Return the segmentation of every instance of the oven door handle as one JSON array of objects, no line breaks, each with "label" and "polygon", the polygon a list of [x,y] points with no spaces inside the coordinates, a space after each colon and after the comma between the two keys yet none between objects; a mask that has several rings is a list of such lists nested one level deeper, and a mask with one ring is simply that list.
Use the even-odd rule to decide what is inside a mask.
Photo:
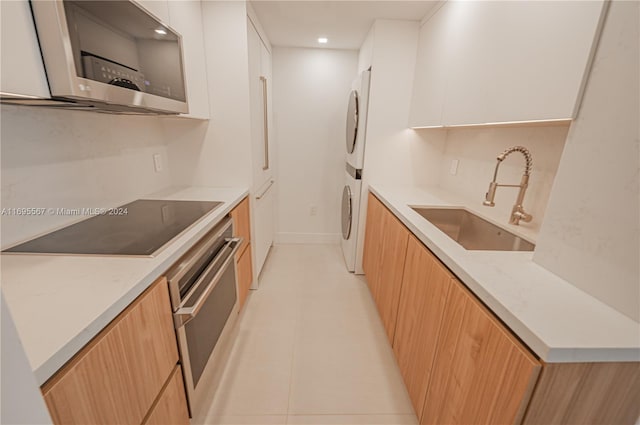
[{"label": "oven door handle", "polygon": [[173,313],[175,328],[177,329],[183,326],[196,317],[198,313],[203,306],[206,300],[223,276],[229,265],[234,259],[235,254],[238,250],[243,240],[242,238],[227,238],[225,244],[221,249],[219,254],[213,259],[208,267],[202,272],[201,276],[194,285],[195,288],[201,285],[211,270],[216,267],[221,259],[225,258],[222,264],[207,287],[193,304],[184,307],[189,298]]}]

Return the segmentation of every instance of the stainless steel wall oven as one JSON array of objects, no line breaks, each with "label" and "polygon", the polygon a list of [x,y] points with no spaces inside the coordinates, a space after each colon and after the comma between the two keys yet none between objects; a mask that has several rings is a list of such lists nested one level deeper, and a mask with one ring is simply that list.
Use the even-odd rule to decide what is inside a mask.
[{"label": "stainless steel wall oven", "polygon": [[213,367],[224,348],[230,340],[231,331],[238,315],[238,301],[234,255],[240,247],[242,238],[232,238],[232,218],[226,218],[210,232],[173,267],[167,275],[181,360],[190,412],[192,416],[198,409],[199,396],[207,369]]}]

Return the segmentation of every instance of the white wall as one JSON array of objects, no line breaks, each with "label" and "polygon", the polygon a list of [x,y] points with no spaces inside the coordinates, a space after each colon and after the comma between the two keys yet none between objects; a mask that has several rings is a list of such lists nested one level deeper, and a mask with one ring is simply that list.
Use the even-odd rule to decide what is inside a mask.
[{"label": "white wall", "polygon": [[[440,153],[445,132],[420,133],[407,128],[418,40],[419,22],[415,21],[387,20],[377,20],[363,46],[369,50],[369,37],[373,38],[371,53],[362,54],[360,59],[366,61],[370,57],[372,70],[366,135],[365,166],[363,173],[363,184],[373,183],[398,184],[423,184],[437,177],[436,164],[430,161],[434,151]],[[358,67],[365,68],[366,64]]]},{"label": "white wall", "polygon": [[[171,176],[167,169],[167,148],[165,136],[159,118],[116,115],[4,105],[1,109],[1,208],[18,207],[73,208],[114,206],[134,200],[144,195],[163,189],[171,184]],[[47,215],[30,217],[5,215],[1,217],[2,247],[87,217]],[[153,156],[156,152],[161,155],[164,169],[160,174],[154,171]]]},{"label": "white wall", "polygon": [[[273,48],[273,105],[278,171],[276,243],[338,243],[340,236],[340,204],[345,172],[345,113],[352,80],[357,76],[357,51],[341,50],[297,48]],[[311,207],[317,208],[317,214],[311,215]]]},{"label": "white wall", "polygon": [[0,424],[23,424],[27,425],[42,424],[52,424],[51,420],[38,385],[19,337],[3,295],[0,295],[1,331],[1,384],[0,388],[2,409],[0,415]]},{"label": "white wall", "polygon": [[[408,118],[418,41],[419,21],[387,20],[376,20],[359,53],[359,62],[358,69],[366,69],[372,66],[366,134],[365,161],[363,172],[363,193],[367,194],[369,183],[378,183],[400,185],[423,185],[431,183],[437,179],[440,167],[439,161],[443,147],[445,131],[417,132],[408,128]],[[362,273],[362,250],[364,243],[364,228],[366,220],[366,196],[362,196],[358,228],[358,250],[356,264],[356,273]]]},{"label": "white wall", "polygon": [[374,26],[372,26],[359,50],[358,55],[358,73],[368,69],[372,66],[373,60],[374,34]]},{"label": "white wall", "polygon": [[248,83],[247,14],[245,2],[223,1],[204,1],[202,5],[204,37],[204,43],[207,61],[210,114],[210,122],[190,122],[181,120],[172,124],[165,124],[165,131],[170,142],[168,150],[177,183],[210,186],[251,186],[250,104]]},{"label": "white wall", "polygon": [[[533,168],[524,203],[525,210],[534,216],[530,223],[521,222],[520,227],[530,229],[535,233],[540,229],[568,130],[568,126],[547,127],[493,128],[465,128],[448,130],[437,185],[445,190],[458,196],[476,207],[481,208],[483,213],[502,223],[507,223],[518,193],[518,188],[498,188],[495,199],[496,206],[492,208],[481,206],[495,169],[497,155],[509,147],[520,145],[527,147],[532,154]],[[514,152],[499,166],[498,183],[519,185],[525,164],[524,158],[520,153]],[[452,175],[449,170],[452,160],[459,160],[457,174]],[[420,130],[427,133],[432,130]]]},{"label": "white wall", "polygon": [[578,116],[569,133],[534,257],[536,262],[635,320],[640,322],[640,247],[639,120],[640,113],[639,100],[639,2],[613,1],[610,7]]}]

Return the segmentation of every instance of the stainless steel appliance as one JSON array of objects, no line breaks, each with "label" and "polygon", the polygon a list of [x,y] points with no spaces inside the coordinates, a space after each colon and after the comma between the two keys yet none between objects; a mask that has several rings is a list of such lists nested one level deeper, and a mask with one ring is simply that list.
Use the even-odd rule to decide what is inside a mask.
[{"label": "stainless steel appliance", "polygon": [[230,340],[231,331],[238,315],[238,298],[234,257],[243,239],[232,237],[232,218],[227,218],[210,232],[167,273],[171,301],[174,311],[174,320],[191,416],[198,411],[200,400],[204,399],[201,392],[210,390],[208,380],[204,378],[214,370],[218,359],[222,358],[224,350]]},{"label": "stainless steel appliance", "polygon": [[[118,113],[144,113],[175,114],[188,112],[183,66],[182,39],[179,33],[132,1],[124,0],[101,1],[57,0],[53,1],[31,1],[31,6],[52,99],[70,107],[89,109]],[[40,99],[14,99],[3,97],[3,102],[52,106]]]},{"label": "stainless steel appliance", "polygon": [[223,202],[204,201],[138,200],[117,208],[103,209],[60,209],[59,213],[71,215],[98,214],[90,218],[4,250],[9,253],[30,253],[98,255],[152,256],[165,245],[210,212],[220,206]]}]

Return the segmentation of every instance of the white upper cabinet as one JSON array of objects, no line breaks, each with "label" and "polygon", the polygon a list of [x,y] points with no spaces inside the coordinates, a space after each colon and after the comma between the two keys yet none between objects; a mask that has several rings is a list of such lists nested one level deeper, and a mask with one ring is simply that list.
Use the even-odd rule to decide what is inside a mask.
[{"label": "white upper cabinet", "polygon": [[603,1],[548,2],[536,1],[508,2],[464,2],[452,1],[447,3],[422,26],[421,31],[409,125],[413,127],[432,126],[445,126],[574,118],[592,51],[603,6]]},{"label": "white upper cabinet", "polygon": [[209,119],[210,116],[205,49],[204,43],[201,4],[200,0],[173,0],[168,2],[169,18],[169,25],[182,35],[184,68],[189,108],[189,113],[182,116],[201,119]]},{"label": "white upper cabinet", "polygon": [[451,53],[452,38],[454,25],[448,24],[446,19],[451,19],[450,14],[442,13],[436,13],[421,29],[419,36],[419,50],[416,62],[416,74],[414,78],[413,94],[410,115],[410,126],[437,126],[441,125],[443,107],[445,96],[445,84],[448,68],[450,62],[448,57]]},{"label": "white upper cabinet", "polygon": [[48,98],[50,94],[35,30],[28,0],[20,0],[18,1],[0,1],[1,15],[1,21],[0,30],[2,57],[3,55],[0,90],[4,95],[11,95],[30,96]]},{"label": "white upper cabinet", "polygon": [[173,1],[163,0],[136,0],[136,2],[143,6],[147,10],[158,18],[165,23],[170,23],[169,10],[169,4]]}]

